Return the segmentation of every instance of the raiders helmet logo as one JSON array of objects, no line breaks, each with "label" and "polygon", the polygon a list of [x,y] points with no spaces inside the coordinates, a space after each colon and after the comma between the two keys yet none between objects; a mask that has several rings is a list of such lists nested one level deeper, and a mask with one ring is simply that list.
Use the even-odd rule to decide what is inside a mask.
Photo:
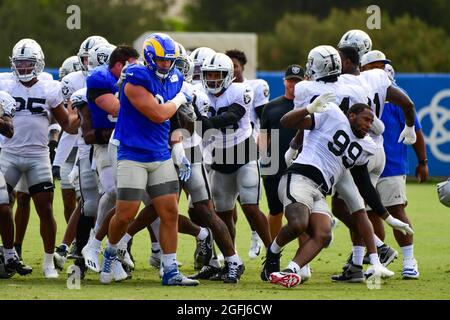
[{"label": "raiders helmet logo", "polygon": [[263,94],[265,98],[266,96],[266,99],[269,95],[269,88],[266,88],[263,90]]},{"label": "raiders helmet logo", "polygon": [[100,66],[101,65],[102,65],[106,63],[109,57],[107,54],[103,53],[98,53],[97,56],[97,60]]},{"label": "raiders helmet logo", "polygon": [[300,68],[295,66],[291,68],[291,70],[293,74],[299,74],[300,72]]},{"label": "raiders helmet logo", "polygon": [[67,96],[69,93],[69,88],[67,86],[63,86],[62,88],[62,92],[64,96]]},{"label": "raiders helmet logo", "polygon": [[251,101],[251,96],[249,94],[245,93],[244,96],[244,102],[245,104],[249,104]]}]

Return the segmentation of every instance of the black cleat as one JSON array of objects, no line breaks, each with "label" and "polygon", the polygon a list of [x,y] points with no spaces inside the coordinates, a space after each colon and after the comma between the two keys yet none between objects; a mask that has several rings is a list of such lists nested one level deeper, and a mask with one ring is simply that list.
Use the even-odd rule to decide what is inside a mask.
[{"label": "black cleat", "polygon": [[213,255],[213,244],[214,246],[213,240],[213,236],[211,230],[207,227],[208,235],[204,240],[199,240],[198,242],[200,250],[202,257],[202,266],[208,266],[211,259]]},{"label": "black cleat", "polygon": [[268,281],[271,273],[280,271],[280,262],[281,252],[277,254],[270,251],[270,244],[266,252],[266,258],[264,262],[263,263],[263,269],[261,273],[261,279],[264,281]]},{"label": "black cleat", "polygon": [[245,267],[243,263],[242,262],[239,266],[236,262],[232,263],[228,263],[228,272],[224,275],[223,280],[224,283],[237,283],[240,279],[241,275],[245,272]]},{"label": "black cleat", "polygon": [[189,279],[201,279],[208,280],[222,269],[211,266],[204,266],[199,272],[191,276],[188,276]]},{"label": "black cleat", "polygon": [[32,269],[31,267],[26,265],[21,261],[19,260],[18,256],[14,256],[14,258],[11,258],[6,262],[5,267],[5,271],[8,273],[17,272],[19,275],[24,276],[32,273]]},{"label": "black cleat", "polygon": [[351,262],[346,265],[346,269],[345,266],[342,274],[338,275],[334,275],[330,278],[333,282],[354,283],[361,283],[365,281],[365,279],[363,271],[362,266],[359,266],[355,265]]},{"label": "black cleat", "polygon": [[383,246],[377,247],[377,250],[381,264],[386,267],[397,258],[398,254],[398,252],[389,246],[385,244],[381,245]]}]

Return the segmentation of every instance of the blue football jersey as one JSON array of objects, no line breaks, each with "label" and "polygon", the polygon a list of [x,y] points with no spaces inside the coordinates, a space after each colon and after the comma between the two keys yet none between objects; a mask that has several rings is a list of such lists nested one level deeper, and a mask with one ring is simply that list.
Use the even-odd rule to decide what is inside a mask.
[{"label": "blue football jersey", "polygon": [[118,90],[117,83],[117,79],[111,72],[107,64],[96,68],[88,75],[86,80],[88,105],[91,116],[92,124],[93,128],[98,129],[110,129],[115,127],[117,119],[95,104],[95,100],[97,97],[107,93],[116,94]]},{"label": "blue football jersey", "polygon": [[114,138],[120,141],[118,153],[118,160],[131,160],[141,162],[147,162],[164,161],[170,159],[169,141],[170,121],[168,120],[160,124],[153,122],[135,108],[130,102],[126,96],[123,89],[127,83],[144,87],[162,104],[174,98],[181,89],[183,81],[183,77],[179,71],[175,69],[171,71],[171,73],[165,80],[161,80],[151,71],[147,67],[135,64],[128,67],[126,71],[126,76],[124,80],[120,94],[120,109],[115,131]]}]

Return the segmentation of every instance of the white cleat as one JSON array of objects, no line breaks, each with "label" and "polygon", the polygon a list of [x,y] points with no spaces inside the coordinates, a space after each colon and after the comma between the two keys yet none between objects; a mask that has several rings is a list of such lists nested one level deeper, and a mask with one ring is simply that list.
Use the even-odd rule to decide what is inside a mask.
[{"label": "white cleat", "polygon": [[402,279],[408,280],[409,279],[418,279],[420,275],[417,261],[414,259],[411,260],[413,261],[408,261],[404,260],[403,263],[403,269],[401,275],[402,275]]},{"label": "white cleat", "polygon": [[257,233],[252,233],[251,240],[251,245],[248,254],[250,259],[256,259],[259,255],[261,251],[262,245],[262,241]]},{"label": "white cleat", "polygon": [[101,271],[98,256],[100,254],[100,250],[97,249],[90,246],[90,245],[89,241],[88,243],[82,250],[82,255],[84,259],[86,267],[87,267],[91,270],[96,273],[98,273]]},{"label": "white cleat", "polygon": [[151,253],[151,255],[149,259],[149,266],[156,268],[159,268],[161,264],[161,250],[153,250],[152,248]]},{"label": "white cleat", "polygon": [[305,266],[300,269],[299,274],[301,278],[301,284],[305,283],[307,281],[311,278],[311,270],[308,263]]},{"label": "white cleat", "polygon": [[390,270],[383,266],[384,265],[378,264],[380,265],[370,265],[365,274],[366,279],[372,277],[377,277],[385,279],[393,277],[395,274],[394,272]]},{"label": "white cleat", "polygon": [[50,266],[50,265],[48,266],[44,266],[43,271],[44,277],[48,279],[55,279],[59,277],[59,275],[57,271],[54,266]]},{"label": "white cleat", "polygon": [[134,269],[135,266],[127,249],[127,244],[124,242],[119,242],[117,250],[117,255],[120,261],[128,266],[132,269]]}]

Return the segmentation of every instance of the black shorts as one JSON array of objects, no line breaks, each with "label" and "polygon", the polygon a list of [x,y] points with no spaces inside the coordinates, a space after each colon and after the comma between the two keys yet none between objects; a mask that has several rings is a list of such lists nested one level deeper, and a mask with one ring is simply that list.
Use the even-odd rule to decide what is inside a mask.
[{"label": "black shorts", "polygon": [[269,214],[272,215],[276,215],[283,212],[283,205],[278,196],[278,188],[280,180],[281,180],[281,176],[272,176],[268,177],[263,177],[263,182],[265,190],[268,203],[269,210]]}]

